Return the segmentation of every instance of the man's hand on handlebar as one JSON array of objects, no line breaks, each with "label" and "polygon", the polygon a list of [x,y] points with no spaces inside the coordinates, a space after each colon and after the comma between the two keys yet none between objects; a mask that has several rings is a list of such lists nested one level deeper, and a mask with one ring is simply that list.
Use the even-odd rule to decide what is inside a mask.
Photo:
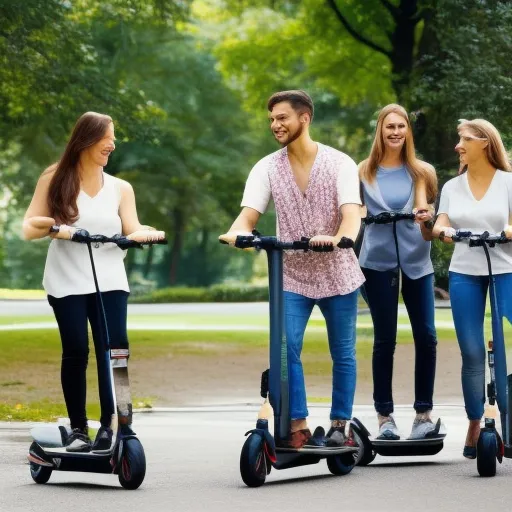
[{"label": "man's hand on handlebar", "polygon": [[246,231],[242,231],[234,230],[221,235],[218,237],[219,241],[230,245],[234,245],[236,241],[237,236],[250,236],[253,234],[251,233]]},{"label": "man's hand on handlebar", "polygon": [[503,231],[507,239],[512,239],[512,225],[507,225]]},{"label": "man's hand on handlebar", "polygon": [[330,246],[335,247],[339,242],[341,240],[336,237],[327,235],[316,235],[309,240],[309,245],[314,247],[323,246]]}]

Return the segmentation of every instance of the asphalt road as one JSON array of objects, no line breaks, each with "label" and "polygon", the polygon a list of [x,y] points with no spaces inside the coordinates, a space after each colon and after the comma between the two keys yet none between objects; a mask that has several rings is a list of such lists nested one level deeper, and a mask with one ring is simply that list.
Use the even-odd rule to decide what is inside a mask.
[{"label": "asphalt road", "polygon": [[[280,471],[273,470],[263,487],[256,489],[246,488],[239,476],[239,457],[245,431],[254,425],[257,410],[254,406],[241,405],[221,408],[182,409],[159,413],[140,414],[135,417],[135,427],[144,445],[148,462],[147,477],[138,491],[126,491],[121,488],[115,476],[54,472],[48,484],[38,485],[32,482],[25,459],[29,441],[27,424],[0,425],[0,512],[18,512],[70,510],[74,512],[125,509],[140,512],[206,511],[210,512],[275,510],[280,512],[309,510],[330,511],[338,510],[359,511],[451,511],[504,510],[509,508],[512,497],[512,462],[506,460],[498,469],[497,477],[485,479],[477,476],[476,462],[464,459],[461,454],[466,425],[464,409],[454,406],[436,407],[436,413],[442,416],[448,430],[445,447],[441,453],[429,458],[378,458],[367,468],[355,468],[351,474],[341,477],[331,476],[324,461],[316,465]],[[397,422],[407,436],[413,417],[411,408],[397,408]],[[310,407],[311,425],[327,424],[328,410],[324,407]],[[374,416],[370,407],[356,407],[355,414],[371,428],[375,428]]]}]

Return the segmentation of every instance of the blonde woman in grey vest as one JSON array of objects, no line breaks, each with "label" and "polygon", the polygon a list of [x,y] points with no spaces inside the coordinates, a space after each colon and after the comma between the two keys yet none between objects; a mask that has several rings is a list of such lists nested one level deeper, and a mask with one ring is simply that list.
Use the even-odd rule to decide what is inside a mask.
[{"label": "blonde woman in grey vest", "polygon": [[433,405],[433,395],[436,361],[436,350],[437,342],[434,318],[434,276],[430,253],[431,224],[432,214],[429,204],[434,202],[437,194],[437,180],[434,167],[416,158],[412,132],[407,113],[401,105],[391,104],[381,110],[378,117],[375,136],[369,157],[359,165],[364,201],[369,216],[388,211],[416,213],[416,219],[396,221],[396,244],[392,224],[370,224],[366,227],[359,260],[366,279],[364,290],[371,314],[374,328],[373,369],[373,396],[379,424],[379,439],[401,439],[393,416],[394,408],[392,389],[393,366],[397,331],[397,319],[400,281],[402,295],[411,323],[415,347],[415,398],[414,407],[416,414],[409,439],[420,439],[435,428],[430,416]]},{"label": "blonde woman in grey vest", "polygon": [[[57,321],[62,343],[61,381],[72,432],[66,444],[68,451],[109,450],[112,440],[111,418],[114,412],[114,406],[108,383],[108,370],[101,355],[101,324],[96,305],[94,281],[85,245],[68,242],[77,226],[92,233],[110,236],[121,233],[136,241],[164,239],[165,233],[140,224],[136,209],[134,191],[130,184],[103,171],[115,146],[114,126],[111,117],[89,111],[79,118],[60,160],[45,171],[39,179],[23,224],[23,236],[30,240],[51,236],[44,274],[43,284]],[[126,327],[129,288],[124,263],[124,252],[112,243],[94,247],[94,259],[104,304],[111,348],[129,348]],[[88,362],[88,320],[91,325],[96,353],[101,411],[100,428],[92,446],[88,434],[86,407],[86,370]],[[49,236],[49,228],[54,225],[60,225],[60,231]]]}]

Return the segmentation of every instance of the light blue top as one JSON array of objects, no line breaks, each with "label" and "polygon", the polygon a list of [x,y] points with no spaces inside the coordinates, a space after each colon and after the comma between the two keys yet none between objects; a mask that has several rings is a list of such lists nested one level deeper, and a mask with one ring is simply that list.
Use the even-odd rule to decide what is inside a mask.
[{"label": "light blue top", "polygon": [[[377,179],[370,184],[362,179],[364,201],[369,215],[376,215],[385,211],[400,211],[406,213],[411,213],[414,206],[414,183],[406,167],[401,167],[393,170],[379,168],[377,172]],[[396,223],[396,229],[401,270],[411,279],[417,279],[434,272],[430,256],[430,248],[431,244],[423,239],[419,225],[412,220],[401,220]],[[379,271],[385,271],[397,268],[398,263],[392,223],[387,224],[371,224],[366,226],[359,259],[361,267]]]},{"label": "light blue top", "polygon": [[413,186],[412,181],[405,165],[401,165],[400,167],[386,168],[379,166],[376,175],[378,186],[385,203],[393,210],[402,210],[406,205],[411,193]]}]

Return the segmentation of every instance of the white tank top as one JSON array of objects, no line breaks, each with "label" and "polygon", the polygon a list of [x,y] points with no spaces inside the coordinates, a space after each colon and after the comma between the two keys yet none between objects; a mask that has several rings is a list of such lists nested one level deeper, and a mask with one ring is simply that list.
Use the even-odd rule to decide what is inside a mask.
[{"label": "white tank top", "polygon": [[[47,256],[43,280],[43,286],[48,295],[60,298],[70,295],[78,295],[94,293],[95,288],[89,254],[86,245],[66,240],[54,239],[50,244]],[[104,180],[103,186],[96,196],[90,197],[81,189],[77,198],[77,204],[79,216],[76,222],[72,226],[85,229],[91,234],[101,234],[109,236],[122,233],[122,225],[119,210],[121,195],[119,180],[103,172]],[[93,244],[92,248],[100,292],[122,290],[129,292],[129,287],[124,262],[126,251],[121,250],[114,244]]]}]

